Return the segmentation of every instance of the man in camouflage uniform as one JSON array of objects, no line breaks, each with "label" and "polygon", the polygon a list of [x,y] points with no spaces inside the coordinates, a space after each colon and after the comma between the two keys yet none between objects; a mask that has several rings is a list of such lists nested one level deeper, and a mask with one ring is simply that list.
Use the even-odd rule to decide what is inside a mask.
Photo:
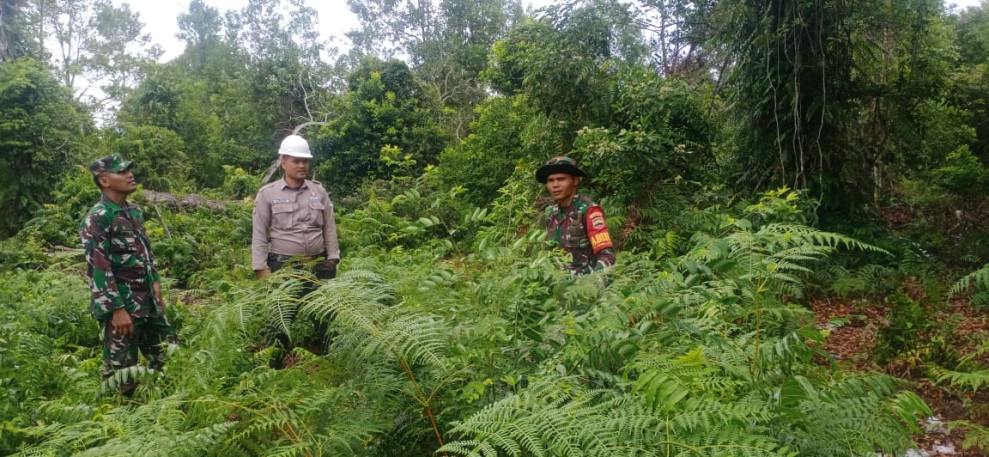
[{"label": "man in camouflage uniform", "polygon": [[588,274],[615,264],[615,254],[603,211],[596,203],[576,193],[581,177],[586,177],[586,173],[579,169],[575,160],[569,157],[559,156],[551,159],[536,171],[536,181],[545,184],[555,203],[546,209],[546,220],[547,238],[553,247],[561,248],[571,254],[571,263],[563,269],[577,275]]},{"label": "man in camouflage uniform", "polygon": [[[161,293],[160,279],[145,229],[143,211],[135,204],[127,202],[126,197],[136,190],[137,185],[130,169],[132,162],[123,160],[117,153],[99,159],[89,166],[93,176],[103,195],[87,214],[81,224],[80,233],[85,252],[92,295],[90,307],[91,316],[100,322],[103,351],[103,379],[110,378],[117,370],[136,365],[138,361],[138,349],[145,356],[151,369],[161,370],[164,363],[162,342],[177,344],[177,337],[165,314],[165,305]],[[119,387],[122,393],[129,396],[136,387],[132,382]]]}]

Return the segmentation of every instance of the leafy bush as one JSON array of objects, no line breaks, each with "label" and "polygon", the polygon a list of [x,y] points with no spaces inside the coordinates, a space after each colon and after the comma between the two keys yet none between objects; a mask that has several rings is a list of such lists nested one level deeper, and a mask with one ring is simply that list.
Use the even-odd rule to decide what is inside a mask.
[{"label": "leafy bush", "polygon": [[989,169],[985,168],[976,156],[969,150],[968,146],[963,145],[948,155],[944,166],[932,170],[933,183],[956,195],[971,196],[984,195],[989,188]]},{"label": "leafy bush", "polygon": [[111,147],[126,159],[134,162],[133,172],[137,181],[149,189],[161,191],[179,191],[187,187],[189,183],[188,177],[191,167],[185,152],[184,140],[176,133],[168,128],[145,125],[140,126],[126,126],[122,137]]},{"label": "leafy bush", "polygon": [[[515,234],[526,222],[508,227],[487,220],[532,208],[506,191],[491,212],[448,213],[460,198],[458,192],[436,192],[427,177],[392,187],[378,186],[366,206],[340,217],[343,237],[351,243],[337,279],[321,282],[302,271],[286,269],[258,282],[233,258],[247,254],[246,234],[229,236],[248,227],[247,207],[232,207],[218,214],[162,212],[173,238],[157,220],[148,223],[165,272],[201,285],[213,280],[203,303],[170,307],[182,321],[182,346],[173,348],[163,376],[137,368],[126,373],[141,382],[133,400],[124,402],[112,393],[113,379],[99,387],[94,322],[86,318],[80,263],[71,264],[76,278],[62,287],[48,287],[60,273],[15,273],[0,286],[0,298],[24,304],[10,313],[5,329],[16,337],[0,343],[0,370],[20,388],[6,390],[4,452],[89,455],[161,451],[180,454],[303,454],[317,450],[338,454],[389,455],[550,453],[556,455],[614,455],[630,449],[643,456],[692,451],[704,455],[859,455],[869,451],[902,449],[916,428],[915,416],[930,412],[914,394],[897,390],[893,379],[882,375],[855,376],[813,363],[823,338],[809,312],[792,302],[805,294],[801,275],[839,248],[876,250],[852,239],[790,222],[798,200],[773,192],[759,204],[736,210],[743,218],[719,217],[716,224],[676,241],[661,252],[620,252],[618,264],[606,273],[575,278],[556,269],[557,253],[544,250],[541,229]],[[282,328],[294,342],[308,341],[313,321],[325,322],[334,336],[329,348],[300,345],[284,356],[285,370],[271,370],[267,364],[277,349],[269,345],[270,328]],[[15,367],[37,357],[31,368],[59,376],[15,373]],[[55,294],[33,295],[37,283]],[[300,298],[308,281],[317,287]],[[473,235],[458,240],[461,229]]]},{"label": "leafy bush", "polygon": [[153,213],[149,210],[148,215],[161,213],[162,217],[147,217],[146,226],[158,266],[162,274],[178,281],[180,286],[196,288],[207,286],[224,279],[246,278],[252,275],[249,259],[252,227],[251,206],[229,201],[223,210],[217,212],[201,207],[185,212],[157,211]]},{"label": "leafy bush", "polygon": [[248,173],[241,168],[228,165],[223,165],[224,175],[223,182],[220,189],[223,195],[236,199],[243,199],[249,196],[257,193],[261,186],[260,178],[252,175]]},{"label": "leafy bush", "polygon": [[52,192],[54,198],[53,203],[45,205],[33,219],[29,221],[18,235],[19,238],[30,237],[39,240],[47,246],[56,246],[75,247],[80,245],[79,234],[79,226],[89,209],[100,199],[102,194],[93,180],[93,175],[86,169],[80,166],[75,170],[62,176]]}]

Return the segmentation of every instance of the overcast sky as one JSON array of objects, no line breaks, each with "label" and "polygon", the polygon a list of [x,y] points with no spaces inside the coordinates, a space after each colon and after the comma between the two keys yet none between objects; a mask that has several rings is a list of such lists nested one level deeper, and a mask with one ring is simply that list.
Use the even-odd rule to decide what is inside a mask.
[{"label": "overcast sky", "polygon": [[[145,23],[145,32],[150,34],[153,42],[162,46],[165,51],[161,61],[166,61],[178,56],[183,50],[183,43],[175,37],[177,30],[177,16],[187,11],[189,0],[113,0],[114,4],[128,3],[132,11],[139,12],[141,20]],[[344,33],[359,26],[357,19],[350,11],[346,4],[346,0],[307,0],[307,4],[311,5],[317,10],[320,29],[323,38],[336,37],[334,44],[344,52],[350,44]],[[216,8],[222,13],[232,9],[238,10],[246,6],[248,0],[206,0],[207,4]],[[947,5],[956,5],[956,9],[977,5],[983,0],[945,0]],[[543,5],[552,3],[552,0],[529,0],[524,3],[531,5]]]},{"label": "overcast sky", "polygon": [[[178,56],[184,50],[184,44],[174,36],[177,32],[177,17],[188,10],[189,0],[113,0],[114,5],[129,4],[132,11],[139,13],[141,21],[145,23],[145,32],[150,34],[153,43],[161,45],[164,50],[161,60],[166,61]],[[343,52],[350,48],[350,41],[343,34],[358,27],[359,23],[356,17],[349,9],[345,0],[304,0],[307,5],[313,7],[317,11],[320,34],[325,39],[335,37],[333,44]],[[218,9],[221,15],[229,10],[239,10],[247,6],[248,0],[205,0],[206,4]],[[554,0],[523,0],[524,5],[537,6],[549,4]]]}]

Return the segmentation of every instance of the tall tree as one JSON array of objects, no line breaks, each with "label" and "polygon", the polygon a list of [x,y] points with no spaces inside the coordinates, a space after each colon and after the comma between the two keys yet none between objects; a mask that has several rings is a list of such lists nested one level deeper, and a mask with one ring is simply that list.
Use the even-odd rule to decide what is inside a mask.
[{"label": "tall tree", "polygon": [[929,133],[949,125],[935,119],[954,117],[936,106],[944,95],[948,64],[954,58],[941,18],[944,6],[937,0],[913,0],[848,2],[844,0],[772,0],[768,2],[719,2],[717,16],[729,26],[719,29],[717,37],[730,71],[730,87],[737,142],[733,163],[737,164],[741,183],[755,189],[782,185],[811,191],[829,213],[847,214],[860,211],[881,198],[885,164],[894,161],[904,163],[925,155],[950,153],[964,133],[941,145],[932,145]]},{"label": "tall tree", "polygon": [[713,50],[706,45],[715,29],[711,16],[719,0],[642,0],[638,7],[643,11],[640,16],[643,32],[647,35],[653,50],[653,59],[657,68],[663,75],[702,78],[710,71],[709,66],[715,63],[711,54]]},{"label": "tall tree", "polygon": [[587,126],[607,125],[610,121],[612,91],[608,80],[625,65],[637,66],[645,63],[647,51],[634,16],[627,6],[614,1],[600,0],[578,6],[569,4],[547,9],[541,19],[528,21],[514,28],[507,38],[496,43],[492,51],[491,66],[484,74],[493,89],[505,95],[524,95],[537,110],[550,118],[559,140],[554,146],[555,151],[566,152],[571,148],[578,129]]},{"label": "tall tree", "polygon": [[435,162],[446,141],[437,121],[440,107],[436,93],[415,76],[406,63],[396,60],[383,61],[369,56],[348,77],[348,89],[341,100],[335,116],[320,133],[315,152],[316,159],[324,163],[318,167],[318,176],[327,176],[328,188],[340,195],[350,195],[366,179],[388,179],[394,172],[416,175]]},{"label": "tall tree", "polygon": [[185,51],[173,61],[149,66],[146,78],[124,105],[119,117],[126,131],[140,125],[152,125],[173,131],[181,137],[191,163],[191,177],[200,185],[211,187],[222,183],[224,164],[253,170],[265,167],[272,159],[281,139],[299,125],[325,122],[330,112],[330,102],[338,79],[320,57],[328,51],[318,37],[315,12],[299,1],[271,0],[251,0],[244,9],[223,13],[199,0],[191,2],[188,11],[179,16],[180,36],[186,43]]},{"label": "tall tree", "polygon": [[76,162],[79,146],[78,138],[91,128],[89,118],[74,103],[71,96],[50,73],[47,66],[31,58],[19,58],[0,64],[0,213],[5,214],[0,220],[0,238],[12,234],[47,202],[54,183],[60,175]]},{"label": "tall tree", "polygon": [[388,57],[404,57],[424,82],[433,86],[443,103],[453,111],[446,118],[450,129],[459,137],[465,136],[473,108],[486,97],[484,85],[478,76],[487,66],[488,53],[494,42],[506,35],[508,29],[522,18],[522,10],[519,0],[443,0],[437,3],[430,0],[403,2],[389,0],[351,1],[347,3],[361,22],[362,29],[348,33],[358,53],[366,55],[382,55]]},{"label": "tall tree", "polygon": [[139,79],[142,64],[155,59],[162,52],[158,46],[151,46],[149,35],[142,33],[143,25],[137,13],[131,11],[127,3],[117,8],[108,0],[35,0],[32,5],[36,24],[40,32],[37,38],[45,50],[45,55],[50,57],[57,74],[65,86],[73,89],[77,99],[99,110],[112,108]]},{"label": "tall tree", "polygon": [[852,86],[852,60],[853,3],[842,0],[772,0],[765,2],[747,0],[740,2],[720,2],[720,13],[728,23],[718,37],[733,65],[731,76],[732,93],[738,138],[738,150],[734,162],[740,166],[741,181],[755,188],[786,185],[797,189],[814,188],[816,196],[826,197],[833,203],[863,201],[862,195],[846,195],[858,193],[859,187],[840,182],[842,166],[852,163],[848,150],[841,142],[850,120],[849,102]]},{"label": "tall tree", "polygon": [[189,4],[188,11],[179,15],[177,19],[179,30],[176,36],[186,42],[185,54],[199,70],[206,66],[209,51],[217,46],[223,33],[223,19],[218,9],[207,5],[203,0],[192,0]]},{"label": "tall tree", "polygon": [[861,189],[873,191],[867,195],[873,203],[879,204],[890,178],[887,168],[892,165],[898,176],[915,175],[914,170],[937,168],[951,152],[972,140],[972,131],[967,122],[968,114],[948,101],[951,69],[958,56],[952,45],[953,34],[943,20],[943,5],[935,0],[915,0],[895,2],[869,2],[869,14],[861,16],[854,36],[856,43],[854,58],[855,78],[854,105],[858,114],[858,130],[854,132],[853,159],[858,159]]},{"label": "tall tree", "polygon": [[6,0],[0,3],[0,61],[5,61],[22,56],[31,55],[37,51],[31,45],[31,41],[29,37],[29,26],[26,6],[27,0]]},{"label": "tall tree", "polygon": [[274,145],[298,125],[309,122],[325,122],[328,113],[326,89],[333,77],[331,70],[321,59],[322,53],[332,51],[319,39],[317,13],[301,0],[250,0],[245,8],[238,12],[227,12],[227,37],[245,51],[251,71],[248,83],[252,99],[262,106],[255,106],[254,114],[262,117],[261,122],[272,128],[266,149]]}]

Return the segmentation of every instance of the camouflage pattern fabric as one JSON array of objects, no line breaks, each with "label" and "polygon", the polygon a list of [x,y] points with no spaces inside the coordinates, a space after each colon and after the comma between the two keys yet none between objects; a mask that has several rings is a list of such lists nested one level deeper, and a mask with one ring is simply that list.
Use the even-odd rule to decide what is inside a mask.
[{"label": "camouflage pattern fabric", "polygon": [[129,169],[132,165],[132,161],[124,160],[119,154],[115,153],[96,160],[90,166],[90,170],[94,176],[99,176],[100,173],[107,172],[117,172]]},{"label": "camouflage pattern fabric", "polygon": [[152,291],[152,284],[160,281],[144,226],[144,214],[138,206],[129,203],[122,208],[104,196],[88,213],[81,224],[80,233],[85,252],[92,295],[90,309],[92,317],[99,320],[108,318],[114,310],[123,307],[135,318],[144,318],[162,315],[161,309],[155,302]]},{"label": "camouflage pattern fabric", "polygon": [[[150,368],[160,370],[164,362],[164,356],[160,346],[161,342],[178,343],[176,335],[168,320],[160,303],[155,299],[152,286],[160,280],[144,225],[144,214],[138,206],[130,203],[122,207],[104,196],[87,214],[80,227],[80,234],[84,247],[91,290],[90,313],[100,324],[103,349],[103,379],[110,377],[116,370],[138,364],[138,349],[147,359]],[[130,314],[135,331],[131,336],[115,335],[111,322],[113,311],[122,307]],[[134,385],[123,385],[120,390],[126,394],[133,392]]]},{"label": "camouflage pattern fabric", "polygon": [[[161,343],[178,344],[178,339],[173,329],[165,316],[159,316],[150,318],[133,318],[134,332],[130,336],[117,335],[114,331],[109,319],[100,320],[100,329],[102,337],[103,379],[111,377],[117,370],[136,365],[138,361],[138,351],[142,352],[148,363],[148,367],[160,372],[165,362],[165,355]],[[126,393],[134,389],[134,384],[125,384],[120,387],[121,391]]]},{"label": "camouflage pattern fabric", "polygon": [[546,212],[547,239],[553,247],[563,249],[572,255],[571,264],[563,268],[574,274],[588,274],[614,264],[615,256],[611,239],[605,221],[603,212],[597,204],[583,196],[576,195],[568,207],[562,208],[557,205],[551,205]]}]

